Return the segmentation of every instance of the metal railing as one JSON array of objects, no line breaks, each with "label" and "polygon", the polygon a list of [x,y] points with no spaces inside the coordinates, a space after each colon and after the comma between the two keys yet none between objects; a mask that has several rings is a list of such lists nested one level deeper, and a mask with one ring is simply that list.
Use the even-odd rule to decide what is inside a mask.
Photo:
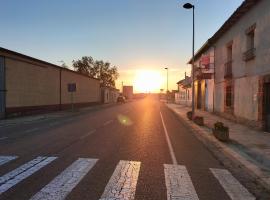
[{"label": "metal railing", "polygon": [[256,49],[254,48],[252,48],[243,53],[243,59],[244,61],[248,61],[254,59],[256,55],[255,56]]}]

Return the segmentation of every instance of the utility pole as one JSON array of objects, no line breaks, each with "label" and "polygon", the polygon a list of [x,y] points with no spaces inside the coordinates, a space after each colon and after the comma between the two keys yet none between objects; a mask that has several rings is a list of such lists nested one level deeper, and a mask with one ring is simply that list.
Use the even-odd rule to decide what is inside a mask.
[{"label": "utility pole", "polygon": [[166,95],[167,99],[166,97],[167,100],[167,104],[168,102],[168,92],[169,94],[168,85],[168,68],[166,67],[167,68],[163,68],[167,70],[167,91]]},{"label": "utility pole", "polygon": [[194,72],[194,60],[195,62],[194,53],[195,55],[194,51],[195,35],[195,6],[189,3],[187,3],[183,5],[183,8],[188,9],[192,9],[193,11],[193,29],[192,46],[192,117],[196,116],[195,115],[195,101],[194,103],[195,97],[195,92],[194,77],[195,79]]}]

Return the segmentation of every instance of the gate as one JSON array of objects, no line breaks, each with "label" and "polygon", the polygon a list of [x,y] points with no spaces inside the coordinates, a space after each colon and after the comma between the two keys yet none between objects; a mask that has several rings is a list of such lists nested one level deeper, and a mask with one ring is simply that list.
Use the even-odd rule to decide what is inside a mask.
[{"label": "gate", "polygon": [[1,57],[0,55],[0,119],[5,117],[5,62],[4,57]]},{"label": "gate", "polygon": [[270,132],[270,83],[265,83],[264,88],[264,103],[265,119],[265,123],[266,131]]}]

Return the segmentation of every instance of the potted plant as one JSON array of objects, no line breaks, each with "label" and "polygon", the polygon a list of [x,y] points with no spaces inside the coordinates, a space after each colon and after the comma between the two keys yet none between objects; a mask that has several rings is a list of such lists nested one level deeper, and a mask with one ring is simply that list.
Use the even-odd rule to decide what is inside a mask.
[{"label": "potted plant", "polygon": [[200,116],[195,116],[193,120],[197,125],[202,126],[204,125],[204,118]]},{"label": "potted plant", "polygon": [[216,138],[221,141],[226,142],[229,140],[229,128],[225,126],[224,125],[222,122],[217,122],[214,124],[214,128],[212,130],[213,133]]},{"label": "potted plant", "polygon": [[186,113],[188,119],[191,120],[192,120],[192,111],[190,111]]}]

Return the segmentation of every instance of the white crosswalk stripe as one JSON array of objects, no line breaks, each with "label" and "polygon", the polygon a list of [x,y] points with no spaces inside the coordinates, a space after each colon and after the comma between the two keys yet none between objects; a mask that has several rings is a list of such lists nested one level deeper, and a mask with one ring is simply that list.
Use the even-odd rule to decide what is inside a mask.
[{"label": "white crosswalk stripe", "polygon": [[174,165],[164,164],[165,181],[167,190],[167,199],[170,200],[199,200],[199,199],[196,192],[190,177],[187,170],[185,166],[181,165]]},{"label": "white crosswalk stripe", "polygon": [[17,156],[0,156],[0,166],[5,164],[17,158]]},{"label": "white crosswalk stripe", "polygon": [[37,157],[37,158],[32,160],[16,169],[0,177],[0,194],[1,194],[20,182],[33,174],[56,159],[56,157]]},{"label": "white crosswalk stripe", "polygon": [[136,187],[140,169],[141,162],[131,161],[123,161],[121,160],[116,167],[116,168],[107,185],[100,199],[101,200],[133,200],[135,197]]},{"label": "white crosswalk stripe", "polygon": [[253,195],[248,192],[248,190],[237,181],[228,170],[222,169],[214,169],[212,168],[210,169],[213,174],[218,180],[221,185],[230,197],[233,200],[254,200],[256,199]]},{"label": "white crosswalk stripe", "polygon": [[53,180],[47,185],[39,192],[30,199],[32,200],[63,200],[82,179],[93,167],[97,161],[97,159],[81,158],[80,158],[72,164]]},{"label": "white crosswalk stripe", "polygon": [[[75,161],[38,192],[32,196],[31,200],[64,200],[68,195],[95,165],[99,159],[85,158],[80,158]],[[136,190],[141,164],[141,162],[135,161],[127,161],[121,160],[117,165],[100,198],[100,200],[133,200],[135,197]],[[187,169],[184,165],[164,164],[165,183],[167,191],[167,200],[199,200],[198,196]],[[49,157],[39,156],[0,177],[0,195],[5,192],[44,167],[54,161],[58,157]],[[257,199],[226,169],[219,169],[209,168],[213,175],[218,181],[230,198],[232,200],[253,200]],[[18,158],[18,156],[0,156],[0,166]]]}]

